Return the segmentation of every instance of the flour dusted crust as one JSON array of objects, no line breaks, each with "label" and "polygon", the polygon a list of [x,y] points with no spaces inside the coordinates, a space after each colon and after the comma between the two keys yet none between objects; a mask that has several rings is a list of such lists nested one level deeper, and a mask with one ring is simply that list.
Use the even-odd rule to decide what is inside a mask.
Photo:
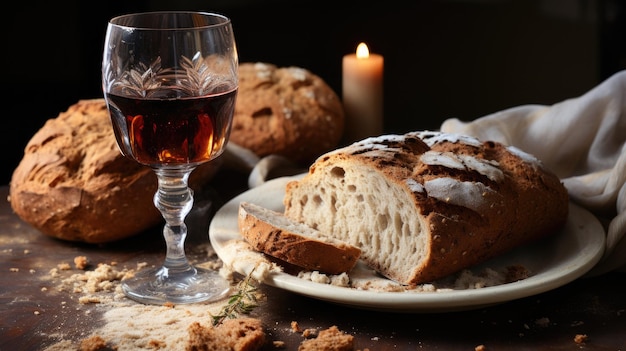
[{"label": "flour dusted crust", "polygon": [[281,155],[295,162],[308,164],[321,154],[337,147],[344,129],[344,112],[343,107],[336,93],[318,76],[303,68],[297,67],[278,67],[272,64],[260,63],[241,63],[239,67],[239,89],[230,140],[251,150],[261,157],[273,154]]},{"label": "flour dusted crust", "polygon": [[503,253],[515,247],[557,232],[565,223],[568,213],[568,194],[560,180],[531,155],[515,148],[466,136],[427,131],[370,138],[330,152],[317,159],[303,179],[288,183],[284,200],[285,215],[360,248],[362,260],[371,267],[391,279],[409,285],[430,282]]},{"label": "flour dusted crust", "polygon": [[[15,213],[23,220],[49,236],[70,241],[97,243],[109,242],[132,236],[161,222],[161,216],[154,206],[152,201],[156,188],[156,177],[152,170],[122,156],[117,146],[104,99],[79,100],[56,117],[47,121],[43,127],[35,133],[25,148],[23,157],[12,175],[10,186],[10,203]],[[190,180],[194,187],[198,187],[215,172],[216,166],[206,164],[197,169]]]},{"label": "flour dusted crust", "polygon": [[238,224],[240,232],[246,241],[256,250],[308,270],[317,271],[332,274],[338,274],[350,271],[355,265],[360,254],[360,249],[325,235],[301,223],[292,221],[281,213],[267,209],[253,203],[243,202],[239,205]]}]

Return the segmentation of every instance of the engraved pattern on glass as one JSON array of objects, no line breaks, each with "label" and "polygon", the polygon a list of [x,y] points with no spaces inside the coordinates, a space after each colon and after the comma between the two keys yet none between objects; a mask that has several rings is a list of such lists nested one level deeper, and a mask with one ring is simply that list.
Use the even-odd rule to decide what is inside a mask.
[{"label": "engraved pattern on glass", "polygon": [[[161,64],[161,57],[157,58],[149,66],[140,61],[134,68],[124,72],[117,80],[109,79],[110,85],[108,90],[122,96],[133,96],[141,98],[172,98],[176,96],[161,96],[166,91],[170,94],[178,92],[178,97],[201,96],[217,91],[224,90],[225,86],[229,86],[227,80],[213,72],[206,63],[200,52],[197,52],[192,59],[181,55],[181,69],[162,69]],[[111,77],[111,64],[107,68],[106,76]],[[161,89],[167,87],[168,89]]]}]

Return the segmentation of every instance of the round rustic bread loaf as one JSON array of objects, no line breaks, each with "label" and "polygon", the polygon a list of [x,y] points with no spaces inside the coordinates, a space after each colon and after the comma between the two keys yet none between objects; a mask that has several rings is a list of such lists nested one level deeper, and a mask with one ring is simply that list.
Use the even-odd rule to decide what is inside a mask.
[{"label": "round rustic bread loaf", "polygon": [[251,150],[261,157],[273,154],[281,155],[297,163],[307,164],[321,154],[334,148],[339,144],[344,128],[344,111],[340,100],[334,91],[318,76],[305,69],[297,67],[279,67],[266,63],[242,63],[239,67],[239,91],[235,111],[231,136],[232,141]]},{"label": "round rustic bread loaf", "polygon": [[[104,99],[80,100],[56,118],[48,120],[26,145],[23,158],[13,173],[10,185],[10,203],[15,213],[23,220],[47,235],[69,241],[96,243],[110,242],[134,235],[161,222],[162,217],[153,204],[153,197],[157,187],[156,177],[153,171],[121,155],[117,145]],[[205,164],[193,172],[190,181],[191,187],[197,187],[211,177],[219,165]]]}]

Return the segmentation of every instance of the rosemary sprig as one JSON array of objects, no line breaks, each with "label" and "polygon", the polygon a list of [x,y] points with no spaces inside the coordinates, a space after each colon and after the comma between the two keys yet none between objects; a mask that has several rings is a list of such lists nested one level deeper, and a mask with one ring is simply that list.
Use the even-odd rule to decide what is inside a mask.
[{"label": "rosemary sprig", "polygon": [[254,267],[251,272],[242,280],[237,285],[237,292],[230,296],[227,304],[221,309],[220,313],[216,315],[212,315],[213,325],[216,326],[222,323],[226,318],[235,318],[241,314],[250,314],[254,308],[258,307],[257,300],[257,287],[255,284],[255,280],[251,277],[254,271]]}]

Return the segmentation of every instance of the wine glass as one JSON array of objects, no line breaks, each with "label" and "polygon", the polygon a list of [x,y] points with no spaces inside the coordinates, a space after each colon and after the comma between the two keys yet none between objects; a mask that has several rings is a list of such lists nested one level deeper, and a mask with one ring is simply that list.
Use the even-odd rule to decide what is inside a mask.
[{"label": "wine glass", "polygon": [[187,230],[185,218],[193,206],[193,192],[188,185],[189,174],[199,165],[211,161],[222,153],[229,137],[238,87],[238,57],[230,18],[215,13],[176,11],[172,12],[152,12],[123,15],[110,20],[107,27],[102,64],[103,89],[117,142],[122,154],[152,168],[158,178],[158,188],[154,197],[154,204],[160,211],[165,221],[163,233],[167,248],[163,266],[154,269],[139,271],[135,276],[122,282],[122,289],[127,296],[139,302],[153,304],[213,301],[223,298],[229,292],[230,284],[216,272],[191,265],[186,256],[184,246]]}]

